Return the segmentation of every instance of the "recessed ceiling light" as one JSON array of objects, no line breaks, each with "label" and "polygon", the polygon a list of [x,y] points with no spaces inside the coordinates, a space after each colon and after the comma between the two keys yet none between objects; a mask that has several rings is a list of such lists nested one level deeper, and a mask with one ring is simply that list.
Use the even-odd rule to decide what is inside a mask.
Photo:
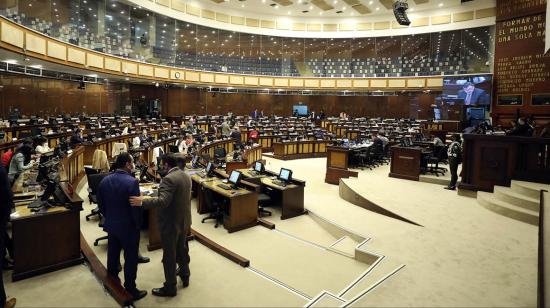
[{"label": "recessed ceiling light", "polygon": [[380,8],[378,7],[376,8],[377,12]]},{"label": "recessed ceiling light", "polygon": [[439,3],[439,5],[437,6],[442,7],[443,5],[443,3]]},{"label": "recessed ceiling light", "polygon": [[373,3],[373,1],[371,1],[373,0],[369,1],[369,5],[372,5]]}]

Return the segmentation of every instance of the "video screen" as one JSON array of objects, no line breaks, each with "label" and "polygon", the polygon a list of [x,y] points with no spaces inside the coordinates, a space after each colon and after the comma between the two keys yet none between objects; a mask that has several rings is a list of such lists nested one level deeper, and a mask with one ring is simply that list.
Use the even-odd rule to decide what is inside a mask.
[{"label": "video screen", "polygon": [[444,77],[443,82],[443,89],[442,94],[435,99],[435,104],[433,107],[433,120],[456,120],[461,121],[464,111],[464,106],[469,107],[482,107],[488,110],[491,104],[492,96],[492,75],[488,74],[482,75],[452,76]]},{"label": "video screen", "polygon": [[291,170],[283,168],[281,168],[279,176],[280,179],[286,181],[290,181],[291,176],[292,172]]},{"label": "video screen", "polygon": [[491,104],[492,82],[492,75],[471,75],[467,76],[460,76],[444,77],[443,84],[443,92],[441,98],[448,101],[450,103],[461,103],[467,106],[485,106]]},{"label": "video screen", "polygon": [[306,105],[294,105],[293,108],[293,114],[296,114],[300,116],[307,116],[308,114],[308,106]]},{"label": "video screen", "polygon": [[233,170],[230,176],[229,181],[230,182],[236,185],[237,184],[238,184],[240,176],[241,173],[239,171]]}]

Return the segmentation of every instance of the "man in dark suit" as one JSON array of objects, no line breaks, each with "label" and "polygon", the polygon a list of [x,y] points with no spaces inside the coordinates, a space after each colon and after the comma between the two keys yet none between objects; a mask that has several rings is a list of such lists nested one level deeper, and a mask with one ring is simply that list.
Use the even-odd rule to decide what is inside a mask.
[{"label": "man in dark suit", "polygon": [[[180,276],[184,287],[189,286],[189,278],[190,274],[189,265],[190,258],[187,237],[190,231],[191,221],[191,180],[190,176],[177,167],[177,159],[174,154],[166,154],[162,156],[160,165],[167,172],[160,184],[157,197],[152,198],[130,197],[130,203],[137,207],[142,206],[148,208],[157,208],[157,218],[163,251],[163,256],[162,260],[164,269],[165,279],[164,287],[152,289],[153,295],[167,297],[172,297],[177,294],[177,290],[176,286],[177,282],[176,275]],[[179,267],[179,271],[176,271],[176,262]]]},{"label": "man in dark suit", "polygon": [[137,289],[135,281],[137,276],[138,256],[140,233],[140,229],[142,221],[142,209],[131,206],[128,200],[132,196],[139,196],[140,193],[138,181],[131,175],[131,171],[135,168],[132,156],[126,152],[118,155],[115,163],[116,171],[104,178],[99,185],[97,196],[100,210],[105,219],[103,228],[108,234],[108,244],[107,271],[112,275],[117,278],[120,270],[120,251],[124,250],[124,275],[125,279],[124,286],[127,291],[133,296],[133,300],[136,301],[146,296],[148,292]]},{"label": "man in dark suit", "polygon": [[75,147],[77,145],[85,142],[85,140],[83,137],[83,133],[81,129],[79,127],[73,134],[70,139],[70,143],[71,147]]},{"label": "man in dark suit", "polygon": [[463,86],[463,89],[458,92],[458,98],[464,99],[464,105],[485,105],[489,104],[489,97],[487,93],[482,89],[476,88],[474,84],[470,82],[466,82]]},{"label": "man in dark suit", "polygon": [[[0,165],[0,269],[3,268],[5,260],[5,247],[7,236],[6,230],[11,211],[14,207],[13,196],[10,183],[8,177],[7,173],[4,167]],[[16,302],[15,297],[6,302],[6,295],[4,287],[3,280],[2,276],[0,274],[0,303],[1,307],[14,307]]]}]

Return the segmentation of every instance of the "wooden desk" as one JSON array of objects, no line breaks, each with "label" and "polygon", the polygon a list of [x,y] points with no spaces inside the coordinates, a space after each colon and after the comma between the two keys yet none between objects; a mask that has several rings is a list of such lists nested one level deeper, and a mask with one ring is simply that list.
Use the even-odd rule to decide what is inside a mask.
[{"label": "wooden desk", "polygon": [[202,178],[197,173],[191,175],[192,183],[192,190],[197,198],[197,212],[200,214],[205,214],[211,212],[209,205],[205,201],[205,192],[202,185],[205,182],[212,181],[220,179],[216,176],[210,177],[206,177]]},{"label": "wooden desk", "polygon": [[83,259],[80,253],[80,208],[78,202],[82,203],[81,199],[75,195],[66,197],[76,202],[74,209],[69,210],[61,206],[54,207],[41,214],[32,213],[26,206],[18,206],[11,217],[14,248],[14,268],[11,279],[15,281],[50,272],[70,266],[82,263]]},{"label": "wooden desk", "polygon": [[304,214],[304,185],[290,184],[284,187],[274,184],[272,179],[269,177],[264,177],[260,180],[262,185],[269,188],[270,194],[269,194],[272,200],[272,204],[276,206],[281,207],[282,211],[281,219],[286,219],[298,216]]},{"label": "wooden desk", "polygon": [[84,174],[84,146],[79,146],[71,151],[72,153],[64,157],[62,162],[63,168],[61,179],[70,182],[75,188],[81,178]]},{"label": "wooden desk", "polygon": [[421,166],[421,162],[422,148],[418,147],[409,147],[393,146],[391,153],[391,164],[389,176],[391,177],[412,180],[419,181],[420,172]]},{"label": "wooden desk", "polygon": [[509,186],[512,179],[526,181],[545,183],[550,183],[550,138],[543,138],[507,136],[464,134],[463,157],[461,180],[458,185],[460,189],[489,191],[493,191],[494,185]]},{"label": "wooden desk", "polygon": [[226,153],[232,152],[233,150],[234,143],[233,139],[229,138],[227,139],[221,140],[217,140],[205,145],[198,150],[198,153],[201,157],[206,154],[211,158],[209,159],[214,159],[215,148],[222,147],[225,149]]},{"label": "wooden desk", "polygon": [[212,181],[204,181],[201,186],[209,190],[214,193],[217,197],[224,198],[228,201],[228,205],[224,210],[225,212],[223,222],[224,222],[224,226],[228,231],[230,233],[245,229],[256,225],[258,217],[258,196],[257,192],[240,188],[236,190],[226,190],[219,187],[216,185],[223,183],[221,180],[216,180]]},{"label": "wooden desk", "polygon": [[333,141],[327,140],[316,140],[312,141],[308,140],[305,141],[277,142],[273,143],[274,151],[274,157],[278,159],[287,160],[304,158],[319,157],[325,157],[327,154],[327,146],[333,143]]},{"label": "wooden desk", "polygon": [[359,172],[348,170],[349,164],[350,153],[350,149],[346,147],[334,146],[328,146],[327,149],[327,167],[325,179],[326,183],[338,185],[341,178],[357,177]]}]

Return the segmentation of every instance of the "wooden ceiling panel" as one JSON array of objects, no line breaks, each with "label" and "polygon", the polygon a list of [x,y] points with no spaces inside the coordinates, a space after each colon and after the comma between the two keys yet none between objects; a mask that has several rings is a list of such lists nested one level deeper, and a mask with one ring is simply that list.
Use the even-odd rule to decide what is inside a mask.
[{"label": "wooden ceiling panel", "polygon": [[271,0],[274,2],[282,6],[288,6],[293,4],[293,2],[289,0]]},{"label": "wooden ceiling panel", "polygon": [[316,6],[325,11],[331,10],[335,8],[329,4],[324,0],[312,0],[311,3]]},{"label": "wooden ceiling panel", "polygon": [[356,5],[352,6],[352,8],[362,15],[368,14],[371,13],[371,10],[366,6],[362,4],[358,4],[360,5]]}]

